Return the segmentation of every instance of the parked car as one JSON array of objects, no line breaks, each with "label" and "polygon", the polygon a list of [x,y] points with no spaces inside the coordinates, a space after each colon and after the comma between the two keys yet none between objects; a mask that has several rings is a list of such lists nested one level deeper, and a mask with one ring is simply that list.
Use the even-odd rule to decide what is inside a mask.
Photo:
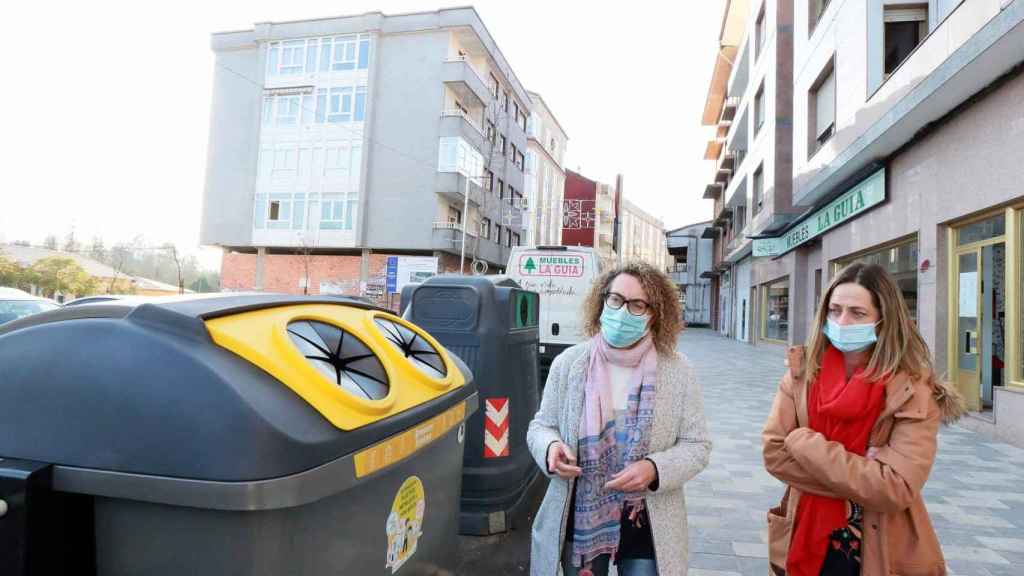
[{"label": "parked car", "polygon": [[34,296],[24,291],[14,288],[0,287],[0,324],[15,320],[30,315],[60,308],[59,304],[49,299]]},{"label": "parked car", "polygon": [[126,298],[128,296],[107,294],[105,295],[99,295],[87,296],[75,299],[65,303],[64,306],[73,306],[85,304],[89,304],[119,300]]}]

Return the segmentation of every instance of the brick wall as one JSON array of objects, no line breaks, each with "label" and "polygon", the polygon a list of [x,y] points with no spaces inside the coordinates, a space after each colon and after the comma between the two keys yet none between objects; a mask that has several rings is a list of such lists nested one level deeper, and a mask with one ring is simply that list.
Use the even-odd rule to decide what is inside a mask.
[{"label": "brick wall", "polygon": [[[317,295],[324,293],[351,295],[360,295],[360,278],[361,256],[355,255],[308,255],[309,285],[308,295]],[[295,294],[303,294],[307,256],[288,254],[267,254],[263,260],[263,282],[262,291]],[[221,273],[221,289],[227,291],[248,291],[255,290],[257,254],[226,252],[222,258]],[[377,299],[380,304],[397,310],[400,296],[394,295],[388,302],[381,293],[384,288],[388,254],[372,253],[370,257],[368,283],[370,290],[367,296]],[[439,258],[439,273],[459,273],[459,257],[442,253]]]}]

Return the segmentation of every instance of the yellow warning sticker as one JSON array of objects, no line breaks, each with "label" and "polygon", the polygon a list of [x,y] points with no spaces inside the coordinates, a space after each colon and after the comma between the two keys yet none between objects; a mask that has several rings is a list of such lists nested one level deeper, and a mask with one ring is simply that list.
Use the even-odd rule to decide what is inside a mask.
[{"label": "yellow warning sticker", "polygon": [[415,452],[441,437],[464,420],[466,409],[464,401],[425,422],[389,438],[375,445],[356,453],[354,457],[355,474],[357,478],[361,478],[400,461],[410,456]]},{"label": "yellow warning sticker", "polygon": [[425,493],[421,480],[415,476],[411,476],[403,482],[396,495],[386,523],[387,540],[386,569],[390,568],[393,575],[405,562],[415,554],[422,529],[425,512]]}]

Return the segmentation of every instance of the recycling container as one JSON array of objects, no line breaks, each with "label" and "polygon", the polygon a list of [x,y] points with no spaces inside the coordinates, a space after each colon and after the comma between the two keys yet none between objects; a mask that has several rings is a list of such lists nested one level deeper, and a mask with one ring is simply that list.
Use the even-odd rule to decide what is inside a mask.
[{"label": "recycling container", "polygon": [[538,294],[521,288],[515,281],[503,276],[448,276],[433,276],[406,295],[405,316],[426,330],[450,351],[463,359],[476,376],[482,409],[468,420],[461,499],[460,532],[469,535],[483,535],[504,532],[520,507],[529,504],[528,492],[532,484],[541,477],[526,447],[526,427],[538,409],[539,399],[538,372]]},{"label": "recycling container", "polygon": [[67,308],[5,324],[0,330],[0,560],[4,574],[209,575],[429,574],[453,572],[457,556],[456,541],[465,420],[477,410],[477,394],[469,369],[422,329],[370,304],[341,298],[258,295],[191,296],[154,303],[131,299]]}]

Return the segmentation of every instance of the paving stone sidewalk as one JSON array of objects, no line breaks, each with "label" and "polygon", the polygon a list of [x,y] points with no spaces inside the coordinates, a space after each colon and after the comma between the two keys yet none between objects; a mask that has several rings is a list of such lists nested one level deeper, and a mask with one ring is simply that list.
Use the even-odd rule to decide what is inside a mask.
[{"label": "paving stone sidewalk", "polygon": [[[679,347],[695,365],[703,390],[714,449],[709,467],[686,486],[691,532],[691,576],[762,576],[767,573],[765,510],[776,504],[783,492],[782,485],[763,470],[759,435],[784,368],[782,346],[751,346],[727,339],[707,329],[689,329],[682,336]],[[959,576],[1024,576],[1024,450],[957,427],[944,427],[941,432],[938,459],[925,489],[925,499],[952,574]]]}]

